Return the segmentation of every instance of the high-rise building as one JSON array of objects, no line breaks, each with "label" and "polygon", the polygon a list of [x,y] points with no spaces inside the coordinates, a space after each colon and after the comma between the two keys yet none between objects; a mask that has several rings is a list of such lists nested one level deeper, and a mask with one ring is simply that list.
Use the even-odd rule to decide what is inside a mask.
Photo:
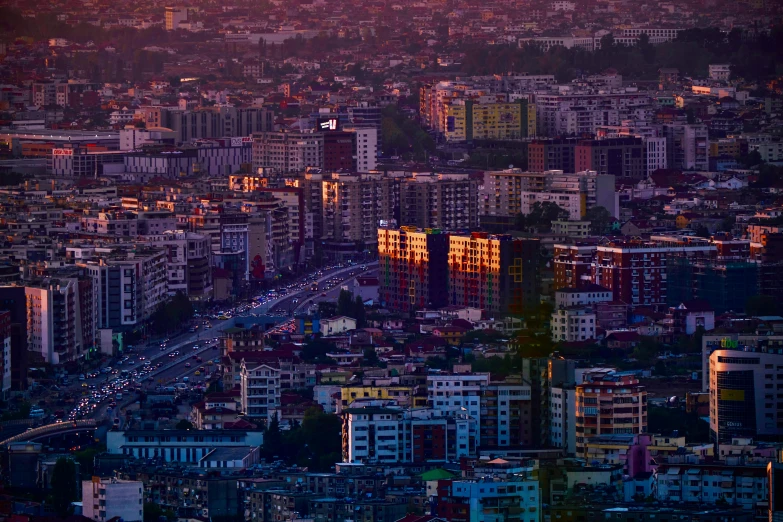
[{"label": "high-rise building", "polygon": [[377,230],[381,223],[391,221],[394,217],[394,212],[398,199],[397,182],[381,174],[344,174],[334,173],[329,176],[324,176],[321,182],[322,196],[321,221],[323,229],[320,239],[324,251],[336,258],[353,255],[359,250],[374,250],[377,244]]},{"label": "high-rise building", "polygon": [[783,433],[783,403],[775,386],[783,379],[783,336],[725,334],[721,335],[705,335],[702,339],[702,367],[704,392],[708,390],[710,399],[710,427],[711,439],[716,443],[726,443],[737,437],[747,437],[759,440],[779,440]]},{"label": "high-rise building", "polygon": [[480,427],[483,422],[481,401],[482,391],[490,382],[490,375],[486,373],[471,373],[467,374],[451,374],[427,375],[428,406],[440,414],[459,413],[465,414],[475,420],[467,437],[461,443],[466,445],[467,454],[475,454],[475,450],[480,443],[481,439]]},{"label": "high-rise building", "polygon": [[260,168],[268,169],[279,174],[296,173],[304,172],[308,167],[323,168],[324,164],[324,133],[309,131],[296,131],[284,132],[265,132],[253,134],[253,170]]},{"label": "high-rise building", "polygon": [[170,296],[180,291],[194,300],[211,298],[213,288],[212,281],[211,258],[211,240],[207,236],[195,233],[170,230],[158,235],[143,236],[144,241],[165,248],[167,252],[167,262],[166,271],[168,292]]},{"label": "high-rise building", "polygon": [[458,99],[446,106],[443,114],[445,121],[440,127],[444,129],[443,134],[446,141],[459,142],[478,140],[519,140],[536,135],[536,118],[535,105],[529,103],[525,98],[512,102],[486,103],[478,103],[470,99]]},{"label": "high-rise building", "polygon": [[709,171],[709,136],[707,126],[703,124],[669,124],[662,127],[662,134],[666,138],[667,150],[667,161],[669,168],[687,170]]},{"label": "high-rise building", "polygon": [[10,332],[11,354],[10,358],[11,386],[12,390],[18,391],[27,390],[28,351],[27,346],[27,309],[25,291],[24,286],[0,286],[0,310],[7,311],[10,315]]},{"label": "high-rise building", "polygon": [[446,269],[449,244],[448,235],[433,230],[420,232],[408,227],[403,227],[398,230],[387,228],[378,228],[378,242],[380,299],[384,306],[403,312],[411,312],[418,309],[445,307],[448,303],[448,273]]},{"label": "high-rise building", "polygon": [[576,138],[560,138],[558,139],[537,139],[530,142],[527,147],[528,153],[528,170],[532,172],[543,172],[553,170],[559,170],[565,172],[575,172],[575,146],[579,140]]},{"label": "high-rise building", "polygon": [[582,289],[592,284],[592,266],[593,260],[596,250],[596,245],[588,245],[576,244],[574,245],[555,245],[553,258],[554,266],[554,286],[555,290],[565,288]]},{"label": "high-rise building", "polygon": [[601,174],[611,174],[618,177],[626,177],[638,179],[643,179],[647,177],[646,146],[641,138],[631,137],[623,137],[619,138],[612,138],[580,141],[575,148],[575,170],[579,172],[587,170],[595,171]]},{"label": "high-rise building", "polygon": [[490,448],[519,447],[529,447],[533,445],[534,436],[537,426],[532,417],[531,392],[531,387],[529,383],[523,383],[521,379],[517,378],[515,383],[513,379],[497,382],[493,381],[482,387],[480,399],[481,410],[480,437],[479,444],[482,450]]},{"label": "high-rise building", "polygon": [[593,437],[612,434],[637,434],[647,432],[647,392],[633,373],[606,371],[585,373],[584,381],[576,384],[575,394],[576,402],[576,455],[587,457],[587,442]]},{"label": "high-rise building", "polygon": [[96,522],[104,522],[116,518],[129,522],[141,522],[143,518],[143,481],[128,481],[109,478],[94,477],[89,481],[82,481],[82,507],[84,516]]},{"label": "high-rise building", "polygon": [[92,281],[88,279],[81,279],[77,276],[70,278],[47,278],[35,283],[29,283],[25,285],[28,333],[27,345],[29,350],[40,356],[43,361],[54,365],[76,360],[84,356],[95,344],[95,309],[93,303]]},{"label": "high-rise building", "polygon": [[165,17],[164,19],[166,31],[173,31],[179,29],[180,24],[187,21],[188,16],[188,12],[187,8],[181,7],[165,7]]},{"label": "high-rise building", "polygon": [[539,300],[540,286],[539,266],[540,258],[540,243],[538,239],[515,239],[507,235],[490,235],[486,233],[474,232],[467,236],[451,235],[449,239],[448,267],[449,279],[449,304],[483,309],[493,317],[501,317],[510,314],[522,314],[536,306]]},{"label": "high-rise building", "polygon": [[5,401],[11,388],[12,382],[12,369],[11,365],[12,349],[12,326],[11,311],[0,311],[0,345],[2,348],[2,357],[0,361],[2,368],[0,368],[0,375],[2,378],[2,384],[0,384],[0,392]]},{"label": "high-rise building", "polygon": [[641,305],[663,304],[667,303],[667,281],[666,277],[667,261],[670,257],[697,258],[715,256],[716,247],[708,244],[691,244],[687,243],[667,244],[660,242],[629,242],[627,243],[612,243],[596,247],[592,270],[592,282],[611,290],[615,301],[620,301],[634,306]]},{"label": "high-rise building", "polygon": [[588,210],[596,206],[602,206],[613,216],[619,215],[619,198],[615,188],[615,176],[607,174],[601,174],[594,171],[582,171],[570,174],[565,173],[561,170],[553,170],[542,172],[526,172],[520,169],[509,169],[501,171],[488,171],[484,173],[484,178],[479,194],[479,211],[482,221],[489,220],[497,216],[513,217],[520,213],[529,213],[531,205],[537,200],[550,201],[574,214],[571,219],[578,219]]},{"label": "high-rise building", "polygon": [[415,173],[413,177],[400,180],[400,225],[423,228],[434,228],[449,231],[478,228],[478,181],[467,174],[453,174]]}]

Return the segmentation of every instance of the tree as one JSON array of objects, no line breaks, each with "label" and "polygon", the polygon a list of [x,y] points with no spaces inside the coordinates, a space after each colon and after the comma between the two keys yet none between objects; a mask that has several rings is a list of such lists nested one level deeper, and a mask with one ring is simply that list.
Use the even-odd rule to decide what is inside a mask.
[{"label": "tree", "polygon": [[379,366],[380,362],[377,355],[376,351],[371,347],[366,347],[363,352],[362,366],[368,366],[375,367]]},{"label": "tree", "polygon": [[152,317],[152,329],[161,334],[170,332],[182,327],[186,323],[193,317],[194,311],[192,304],[187,296],[179,290],[169,301],[161,305]]},{"label": "tree", "polygon": [[62,457],[57,460],[52,472],[51,484],[52,488],[51,501],[54,510],[62,520],[73,514],[73,509],[72,502],[77,501],[77,491],[76,466],[74,461],[68,458]]},{"label": "tree", "polygon": [[364,328],[366,325],[366,312],[363,300],[357,295],[353,304],[352,316],[357,322],[357,328]]},{"label": "tree", "polygon": [[699,237],[705,238],[709,238],[711,235],[709,231],[705,225],[701,224],[699,224],[695,231],[695,235]]},{"label": "tree", "polygon": [[779,311],[779,306],[777,301],[773,297],[766,295],[757,295],[748,298],[745,305],[745,314],[752,316],[756,316],[777,315]]},{"label": "tree", "polygon": [[334,463],[341,461],[342,457],[341,453],[342,447],[341,439],[342,423],[338,415],[324,413],[315,407],[306,411],[301,427],[303,446],[306,450],[305,455],[309,457],[309,469],[313,471],[330,471]]},{"label": "tree", "polygon": [[178,430],[189,430],[193,429],[193,424],[185,419],[181,419],[177,424],[175,428]]},{"label": "tree", "polygon": [[345,290],[341,290],[338,297],[337,304],[337,314],[345,316],[352,317],[353,309],[353,298],[352,293]]},{"label": "tree", "polygon": [[279,457],[283,446],[283,440],[281,431],[279,425],[279,420],[277,415],[274,416],[270,422],[264,434],[263,447],[263,453],[267,459]]},{"label": "tree", "polygon": [[613,219],[611,214],[604,206],[594,206],[585,212],[585,220],[590,221],[590,231],[591,235],[602,235],[607,232]]},{"label": "tree", "polygon": [[160,522],[161,519],[169,521],[174,520],[176,517],[172,510],[163,510],[158,504],[151,502],[146,502],[143,507],[143,518],[144,522]]},{"label": "tree", "polygon": [[548,201],[546,202],[535,202],[531,208],[530,212],[525,219],[528,229],[534,229],[539,232],[547,232],[551,230],[551,225],[552,221],[568,219],[568,212],[556,204]]}]

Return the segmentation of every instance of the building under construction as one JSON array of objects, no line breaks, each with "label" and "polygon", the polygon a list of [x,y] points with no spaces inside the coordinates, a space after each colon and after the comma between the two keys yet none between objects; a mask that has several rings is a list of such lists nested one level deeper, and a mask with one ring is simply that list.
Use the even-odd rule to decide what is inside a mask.
[{"label": "building under construction", "polygon": [[707,258],[693,260],[681,257],[670,257],[667,263],[667,306],[677,306],[683,302],[697,299],[708,301],[714,308],[716,315],[731,311],[736,312],[744,311],[747,299],[759,294],[759,264],[744,262],[721,262]]}]

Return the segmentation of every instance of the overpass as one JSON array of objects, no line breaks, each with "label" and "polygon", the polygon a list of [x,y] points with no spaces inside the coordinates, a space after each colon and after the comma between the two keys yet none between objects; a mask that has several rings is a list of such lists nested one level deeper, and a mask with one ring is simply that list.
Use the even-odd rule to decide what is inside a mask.
[{"label": "overpass", "polygon": [[76,432],[96,429],[98,424],[96,420],[92,419],[83,419],[85,420],[66,421],[42,426],[30,429],[24,432],[1,441],[0,442],[0,447],[6,447],[10,444],[16,442],[30,442],[48,436],[64,434],[70,432]]}]

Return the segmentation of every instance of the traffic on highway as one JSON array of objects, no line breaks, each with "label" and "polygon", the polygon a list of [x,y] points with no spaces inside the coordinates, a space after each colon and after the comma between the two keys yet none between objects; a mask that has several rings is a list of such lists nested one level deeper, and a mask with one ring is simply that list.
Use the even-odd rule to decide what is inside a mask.
[{"label": "traffic on highway", "polygon": [[[317,271],[255,297],[249,302],[241,303],[195,318],[196,322],[188,332],[173,339],[164,339],[135,346],[127,346],[122,355],[114,358],[100,370],[67,377],[62,390],[78,397],[69,411],[58,409],[53,414],[57,421],[72,421],[83,418],[110,419],[114,426],[124,425],[123,411],[126,407],[137,400],[139,392],[153,393],[157,392],[180,393],[205,390],[211,380],[219,377],[221,357],[220,338],[222,331],[235,325],[238,319],[263,315],[281,319],[272,331],[291,331],[293,327],[293,315],[308,306],[324,300],[336,300],[342,284],[377,267],[376,262],[363,265],[352,264],[331,266]],[[46,414],[41,408],[31,410],[31,416]]]}]

